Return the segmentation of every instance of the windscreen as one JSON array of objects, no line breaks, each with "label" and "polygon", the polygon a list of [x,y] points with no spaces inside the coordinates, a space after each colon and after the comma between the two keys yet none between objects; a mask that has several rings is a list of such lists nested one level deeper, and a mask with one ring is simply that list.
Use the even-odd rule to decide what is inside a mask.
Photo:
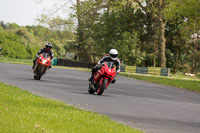
[{"label": "windscreen", "polygon": [[110,69],[114,68],[113,67],[113,62],[111,61],[106,61],[105,63],[107,64]]},{"label": "windscreen", "polygon": [[48,58],[49,56],[49,54],[45,52],[44,51],[43,56],[44,58]]}]

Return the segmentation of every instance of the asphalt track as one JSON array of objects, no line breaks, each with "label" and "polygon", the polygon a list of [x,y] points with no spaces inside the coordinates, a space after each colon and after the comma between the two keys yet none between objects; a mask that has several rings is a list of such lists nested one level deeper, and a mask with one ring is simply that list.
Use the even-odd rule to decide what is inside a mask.
[{"label": "asphalt track", "polygon": [[148,133],[200,133],[200,93],[197,93],[181,89],[154,84],[123,77],[118,77],[116,84],[111,84],[108,89],[104,92],[102,96],[87,94],[88,82],[87,80],[90,75],[89,72],[74,70],[53,68],[47,72],[48,73],[41,78],[41,81],[34,80],[31,66],[4,63],[0,63],[0,81],[12,85],[17,86],[38,95],[53,99],[56,99],[78,107],[82,109],[100,113],[111,117],[112,119],[143,130]]}]

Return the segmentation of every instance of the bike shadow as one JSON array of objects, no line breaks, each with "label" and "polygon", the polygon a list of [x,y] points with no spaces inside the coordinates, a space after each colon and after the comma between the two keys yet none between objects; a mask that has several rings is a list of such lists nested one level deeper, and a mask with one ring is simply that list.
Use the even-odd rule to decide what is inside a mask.
[{"label": "bike shadow", "polygon": [[87,91],[89,90],[86,90],[86,92],[78,91],[69,90],[65,90],[65,92],[73,93],[77,94],[81,94],[93,96],[107,97],[116,97],[114,95],[110,94],[103,93],[102,95],[97,95],[96,93],[92,94],[89,94]]}]

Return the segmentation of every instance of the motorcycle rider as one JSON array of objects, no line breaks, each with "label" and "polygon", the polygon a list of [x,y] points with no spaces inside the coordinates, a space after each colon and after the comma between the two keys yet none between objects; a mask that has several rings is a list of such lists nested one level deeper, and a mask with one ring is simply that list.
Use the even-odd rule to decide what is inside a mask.
[{"label": "motorcycle rider", "polygon": [[118,51],[115,49],[111,49],[109,52],[109,54],[104,55],[101,60],[99,60],[97,65],[94,66],[91,71],[92,72],[91,76],[88,80],[91,82],[93,82],[93,79],[94,73],[100,69],[102,64],[106,61],[112,61],[116,68],[116,75],[112,81],[111,83],[115,83],[116,81],[116,77],[120,71],[120,61],[118,57],[117,59],[118,55]]},{"label": "motorcycle rider", "polygon": [[[52,61],[54,54],[52,50],[51,51],[52,45],[50,42],[47,42],[44,48],[41,48],[36,55],[36,57],[33,61],[33,64],[32,69],[34,69],[35,64],[40,54],[44,53],[45,52],[49,54]],[[48,67],[51,68],[51,67],[52,66]]]}]

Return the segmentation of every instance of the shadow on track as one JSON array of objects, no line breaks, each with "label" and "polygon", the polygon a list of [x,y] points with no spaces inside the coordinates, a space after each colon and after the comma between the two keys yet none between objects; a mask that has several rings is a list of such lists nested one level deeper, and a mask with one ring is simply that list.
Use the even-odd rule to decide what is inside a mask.
[{"label": "shadow on track", "polygon": [[114,95],[104,94],[103,95],[91,94],[88,93],[86,89],[86,92],[77,91],[71,90],[65,90],[65,92],[68,92],[78,94],[82,94],[86,95],[95,96],[108,97],[116,97]]}]

